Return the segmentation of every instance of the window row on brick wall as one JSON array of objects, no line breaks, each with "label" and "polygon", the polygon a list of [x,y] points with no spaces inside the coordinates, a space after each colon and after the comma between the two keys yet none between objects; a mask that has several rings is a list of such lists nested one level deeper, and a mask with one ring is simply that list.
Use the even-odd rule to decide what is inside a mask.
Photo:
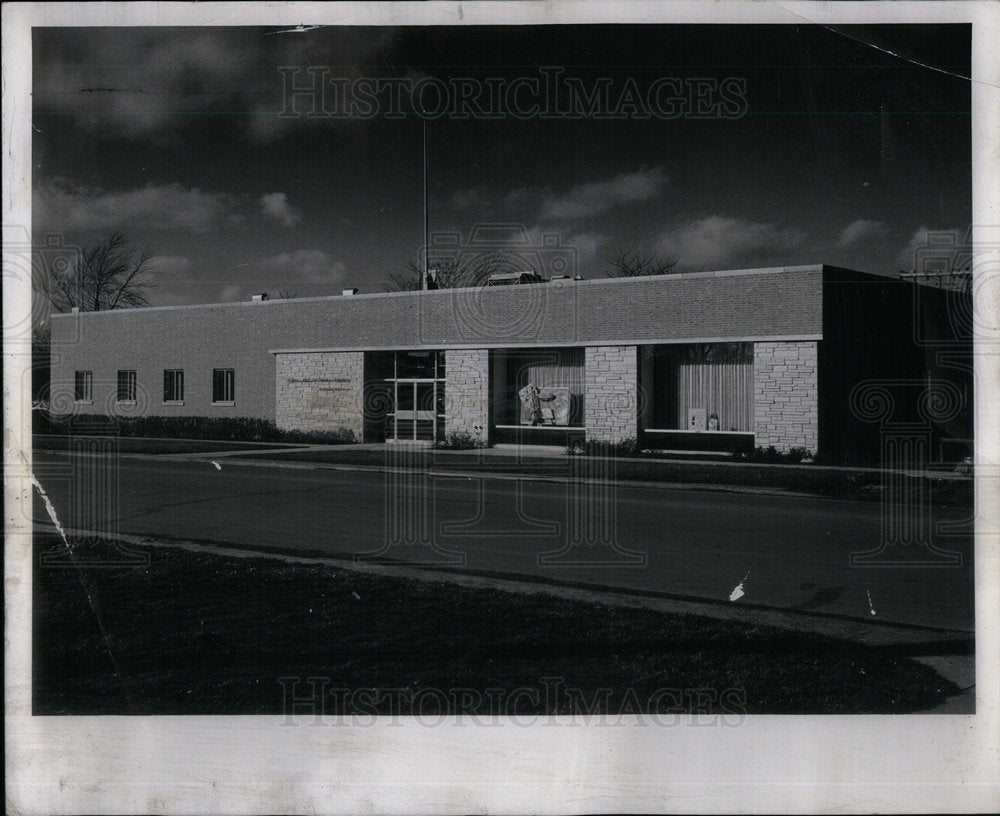
[{"label": "window row on brick wall", "polygon": [[[215,368],[212,373],[212,403],[219,405],[235,405],[235,370],[230,368]],[[162,398],[163,404],[183,404],[185,397],[185,374],[183,369],[164,369]],[[133,403],[137,401],[138,382],[136,370],[118,370],[116,382],[116,398],[118,402]],[[78,371],[74,375],[74,398],[76,402],[89,403],[93,402],[93,372],[89,370]]]}]

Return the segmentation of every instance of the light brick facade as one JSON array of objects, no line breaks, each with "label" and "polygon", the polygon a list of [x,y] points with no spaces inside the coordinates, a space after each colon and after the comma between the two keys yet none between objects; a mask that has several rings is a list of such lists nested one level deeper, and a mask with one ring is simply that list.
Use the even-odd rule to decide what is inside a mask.
[{"label": "light brick facade", "polygon": [[637,345],[588,347],[585,353],[585,392],[584,409],[587,440],[616,443],[638,437],[638,362]]},{"label": "light brick facade", "polygon": [[[754,344],[753,396],[742,378],[739,397],[753,403],[752,443],[784,450],[801,446],[821,455],[862,457],[878,447],[878,435],[851,413],[850,395],[857,382],[887,377],[923,377],[927,365],[923,347],[911,342],[924,325],[949,327],[948,317],[966,307],[941,290],[831,267],[809,266],[566,282],[534,287],[488,287],[125,310],[52,316],[50,404],[55,415],[77,414],[182,417],[256,417],[289,429],[346,431],[380,441],[385,423],[371,411],[365,428],[365,358],[402,351],[445,352],[445,433],[480,433],[488,441],[497,441],[512,428],[546,444],[564,444],[567,437],[549,429],[519,428],[514,405],[498,422],[497,393],[510,397],[500,366],[490,366],[490,353],[529,349],[585,349],[585,370],[572,376],[584,411],[573,423],[585,425],[588,439],[617,442],[639,436],[638,408],[644,407],[646,427],[655,408],[668,417],[681,403],[669,384],[654,393],[653,360],[645,355],[640,378],[637,349],[671,345]],[[368,397],[390,410],[386,371],[369,371]],[[219,368],[233,371],[234,398],[215,402],[214,373]],[[136,401],[117,402],[118,372],[134,372]],[[164,371],[183,371],[183,399],[169,398]],[[672,439],[662,432],[663,444],[693,445],[712,440],[677,429]],[[93,385],[90,398],[74,395],[75,376]],[[915,323],[914,302],[934,318]]]},{"label": "light brick facade", "polygon": [[818,363],[816,342],[759,342],[754,345],[754,417],[755,445],[765,447],[773,446],[782,452],[795,447],[802,447],[815,453],[818,448]]},{"label": "light brick facade", "polygon": [[446,371],[445,384],[445,434],[466,433],[474,436],[478,433],[485,442],[488,438],[490,425],[489,420],[489,351],[485,349],[455,349],[446,351],[445,356]]},{"label": "light brick facade", "polygon": [[302,352],[276,354],[276,421],[279,428],[309,431],[332,431],[349,432],[360,442],[363,434],[363,408],[364,352]]},{"label": "light brick facade", "polygon": [[[471,290],[441,290],[123,310],[52,316],[52,403],[70,406],[59,413],[113,414],[116,370],[136,370],[140,404],[134,413],[170,416],[243,416],[276,419],[275,352],[446,349],[457,345],[498,348],[531,345],[551,347],[614,344],[625,340],[639,344],[679,341],[817,335],[822,331],[822,267],[811,266],[740,272],[590,280],[543,287],[488,287]],[[231,368],[237,373],[235,405],[212,404],[212,369]],[[167,405],[161,400],[163,369],[185,370],[185,403]],[[92,404],[73,404],[74,371],[93,371],[94,394]],[[470,322],[464,306],[475,306],[477,319]],[[504,327],[492,336],[481,327]]]}]

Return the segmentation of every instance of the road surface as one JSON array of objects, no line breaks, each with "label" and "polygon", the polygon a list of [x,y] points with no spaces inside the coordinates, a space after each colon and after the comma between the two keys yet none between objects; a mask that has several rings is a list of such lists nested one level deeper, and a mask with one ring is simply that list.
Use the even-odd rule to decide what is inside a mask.
[{"label": "road surface", "polygon": [[[387,472],[238,463],[233,458],[213,462],[136,458],[79,457],[72,462],[65,453],[35,452],[35,470],[64,526],[147,536],[395,561],[605,587],[627,588],[725,603],[742,581],[741,603],[969,631],[973,629],[972,528],[962,520],[971,513],[935,510],[931,523],[952,522],[956,529],[935,543],[962,556],[962,566],[892,566],[898,555],[924,555],[921,546],[888,546],[877,556],[882,566],[852,567],[851,554],[878,550],[884,538],[880,504],[747,492],[725,492],[599,481],[583,484],[524,477],[432,476],[419,471]],[[44,505],[35,501],[35,518],[45,518]]]}]

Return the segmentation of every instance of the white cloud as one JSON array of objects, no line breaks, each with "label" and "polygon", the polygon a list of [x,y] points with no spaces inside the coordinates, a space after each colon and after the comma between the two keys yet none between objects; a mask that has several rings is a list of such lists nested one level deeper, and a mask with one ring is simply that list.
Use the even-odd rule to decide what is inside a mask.
[{"label": "white cloud", "polygon": [[285,226],[289,227],[294,225],[301,217],[300,213],[289,205],[286,194],[281,192],[275,192],[262,195],[258,201],[265,214],[280,221]]},{"label": "white cloud", "polygon": [[[259,29],[245,25],[179,29],[163,27],[61,29],[57,43],[45,38],[33,54],[34,71],[33,100],[36,109],[73,117],[74,125],[105,138],[142,138],[161,143],[170,140],[178,130],[203,121],[202,114],[236,110],[246,113],[235,119],[250,139],[269,144],[296,127],[316,123],[308,117],[279,117],[285,106],[286,81],[272,66],[322,66],[331,65],[330,40],[320,37],[288,35],[261,37]],[[336,56],[337,70],[347,77],[367,75],[373,61],[394,63],[393,54],[407,36],[388,26],[375,37],[339,45]],[[296,86],[308,85],[312,78],[304,73],[294,78]],[[307,107],[310,100],[300,97],[301,106]]]},{"label": "white cloud", "polygon": [[244,285],[234,284],[229,284],[220,291],[219,298],[219,302],[227,302],[240,301],[245,299],[248,290]]},{"label": "white cloud", "polygon": [[849,224],[840,232],[836,247],[845,248],[859,242],[872,239],[886,235],[888,231],[887,225],[880,221],[865,219],[857,219]]},{"label": "white cloud", "polygon": [[45,228],[66,231],[106,231],[130,225],[154,229],[206,233],[230,218],[236,206],[235,199],[228,194],[203,192],[196,188],[186,188],[179,184],[153,185],[122,191],[107,191],[100,188],[90,188],[61,179],[42,184],[33,191],[33,219]]},{"label": "white cloud", "polygon": [[585,265],[593,261],[597,256],[602,247],[606,245],[608,241],[608,236],[594,232],[576,234],[569,237],[566,243],[570,246],[576,249],[578,260],[581,265]]},{"label": "white cloud", "polygon": [[474,213],[481,217],[487,217],[500,211],[517,221],[540,221],[545,222],[568,221],[588,218],[622,206],[653,200],[667,187],[668,178],[662,167],[640,169],[630,173],[621,173],[613,177],[577,185],[562,193],[556,193],[550,187],[528,186],[512,189],[502,194],[483,185],[478,185],[451,193],[448,202],[455,210]]},{"label": "white cloud", "polygon": [[926,254],[931,247],[937,247],[933,254],[939,261],[941,257],[941,250],[950,246],[955,248],[955,260],[959,261],[959,251],[969,239],[968,231],[954,227],[950,229],[931,229],[926,226],[922,226],[913,232],[906,246],[897,254],[896,261],[902,270],[907,271],[920,270],[924,263],[921,256]]},{"label": "white cloud", "polygon": [[151,257],[148,264],[151,272],[168,277],[186,277],[190,271],[192,266],[191,260],[185,256],[168,256],[159,255]]},{"label": "white cloud", "polygon": [[505,210],[509,210],[513,212],[519,212],[534,211],[537,207],[543,196],[549,194],[535,187],[520,187],[507,193],[503,199],[503,205]]},{"label": "white cloud", "polygon": [[296,250],[296,251],[277,254],[263,259],[261,266],[264,273],[277,281],[296,281],[314,283],[327,283],[342,280],[347,266],[341,261],[334,259],[326,252],[319,250]]},{"label": "white cloud", "polygon": [[484,185],[479,185],[463,190],[456,191],[450,197],[450,202],[452,207],[460,211],[482,211],[490,207],[491,203],[489,193],[487,189]]},{"label": "white cloud", "polygon": [[658,197],[667,185],[668,179],[662,167],[642,168],[632,173],[621,173],[612,178],[578,185],[561,195],[545,194],[539,215],[546,220],[561,220],[587,218],[620,206],[653,200]]},{"label": "white cloud", "polygon": [[656,243],[656,250],[661,254],[677,258],[682,266],[706,266],[722,264],[769,252],[781,252],[798,246],[804,239],[804,235],[800,230],[781,228],[769,223],[750,222],[742,219],[713,215],[689,223],[682,228],[662,234]]},{"label": "white cloud", "polygon": [[[134,29],[127,36],[114,28],[66,32],[59,45],[36,54],[34,100],[39,109],[72,115],[77,126],[107,137],[149,137],[158,141],[193,119],[188,114],[219,110],[246,110],[263,97],[276,111],[282,87],[260,69],[259,36],[247,29],[188,30],[180,34],[152,29]],[[248,127],[258,117],[248,116]]]}]

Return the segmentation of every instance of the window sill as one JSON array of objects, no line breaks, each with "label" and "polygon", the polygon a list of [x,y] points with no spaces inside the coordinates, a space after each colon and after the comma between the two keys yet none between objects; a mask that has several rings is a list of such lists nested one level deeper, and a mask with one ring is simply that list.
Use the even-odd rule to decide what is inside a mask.
[{"label": "window sill", "polygon": [[75,399],[73,404],[82,405],[92,405],[94,400],[90,399]]},{"label": "window sill", "polygon": [[737,435],[754,435],[753,431],[710,430],[708,429],[702,430],[680,429],[668,429],[646,428],[644,432],[651,433],[678,434],[714,434]]},{"label": "window sill", "polygon": [[120,399],[116,401],[118,405],[133,406],[137,405],[136,404],[136,400],[124,400]]},{"label": "window sill", "polygon": [[183,400],[164,400],[162,404],[169,406],[182,406],[185,404]]},{"label": "window sill", "polygon": [[213,407],[235,407],[235,401],[214,401],[212,404]]}]

